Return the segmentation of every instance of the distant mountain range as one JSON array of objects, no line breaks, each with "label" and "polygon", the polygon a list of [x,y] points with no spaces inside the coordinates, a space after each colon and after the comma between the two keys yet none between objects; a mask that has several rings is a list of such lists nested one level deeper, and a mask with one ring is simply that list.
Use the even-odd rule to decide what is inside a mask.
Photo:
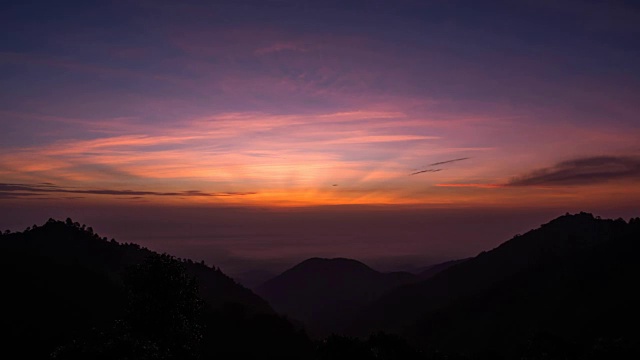
[{"label": "distant mountain range", "polygon": [[421,280],[425,280],[430,278],[434,276],[440,272],[445,270],[453,266],[461,263],[467,260],[467,258],[461,259],[452,260],[441,263],[428,266],[420,270],[417,275]]},{"label": "distant mountain range", "polygon": [[407,272],[381,273],[356,260],[341,258],[330,259],[312,258],[297,265],[256,288],[256,292],[265,299],[279,312],[305,323],[308,331],[316,335],[327,335],[333,332],[340,332],[342,326],[348,325],[350,316],[375,299],[386,291],[404,284],[412,283],[420,279],[415,275]]},{"label": "distant mountain range", "polygon": [[277,272],[273,272],[268,270],[254,269],[250,270],[244,271],[232,274],[233,279],[249,289],[254,290],[265,282],[277,276]]},{"label": "distant mountain range", "polygon": [[257,293],[268,301],[276,311],[302,321],[313,336],[335,333],[363,336],[381,330],[400,334],[425,351],[474,357],[511,358],[526,355],[535,358],[543,353],[563,358],[586,358],[610,353],[626,354],[640,348],[637,325],[640,321],[640,311],[635,304],[640,303],[634,284],[640,280],[640,219],[633,219],[628,223],[623,220],[604,220],[587,213],[562,216],[536,229],[515,237],[496,248],[469,259],[456,260],[427,267],[415,275],[403,272],[382,274],[357,261],[348,259],[308,259],[257,288]]},{"label": "distant mountain range", "polygon": [[[7,334],[0,339],[5,353],[19,353],[26,358],[166,359],[173,358],[367,359],[640,359],[640,297],[636,288],[640,275],[640,218],[605,220],[586,213],[562,216],[474,257],[431,266],[416,274],[404,272],[381,273],[356,260],[310,258],[257,287],[258,296],[213,267],[154,253],[135,244],[121,244],[94,234],[92,229],[71,221],[50,220],[43,225],[0,235],[0,280],[3,290],[3,326]],[[301,324],[314,336],[324,339],[313,343],[293,322],[274,314],[274,310]],[[193,292],[189,278],[195,279],[197,294]],[[200,300],[206,305],[200,313]],[[188,357],[170,351],[183,351]]]}]

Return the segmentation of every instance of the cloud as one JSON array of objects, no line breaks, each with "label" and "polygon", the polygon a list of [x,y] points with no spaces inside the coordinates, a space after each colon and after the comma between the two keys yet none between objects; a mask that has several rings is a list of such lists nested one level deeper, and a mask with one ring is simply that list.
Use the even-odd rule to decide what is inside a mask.
[{"label": "cloud", "polygon": [[[227,112],[179,117],[173,122],[159,126],[134,119],[117,123],[123,126],[116,132],[96,132],[90,121],[69,124],[88,134],[71,132],[61,137],[44,138],[42,143],[24,144],[0,155],[0,173],[6,182],[33,184],[49,181],[63,188],[59,192],[46,191],[47,196],[82,195],[85,190],[93,195],[115,198],[142,196],[149,201],[183,197],[196,203],[210,200],[248,203],[272,203],[295,201],[318,203],[325,201],[329,203],[378,202],[384,194],[384,203],[405,202],[406,188],[401,186],[391,189],[382,183],[398,181],[410,173],[427,169],[409,166],[432,158],[444,164],[462,160],[462,156],[487,148],[462,147],[439,128],[431,129],[432,120],[383,106],[337,108],[321,112]],[[182,194],[185,189],[209,189],[260,193],[254,196],[238,196],[216,193],[214,197],[194,193]],[[144,188],[124,189],[103,184],[144,184]],[[364,196],[348,190],[355,185],[377,194]],[[338,183],[343,191],[323,192],[327,184]],[[82,186],[72,194],[68,193],[72,185]],[[427,173],[443,166],[432,166]],[[67,118],[55,118],[56,123]],[[12,189],[13,193],[26,193]]]},{"label": "cloud", "polygon": [[[426,167],[430,167],[440,165],[446,164],[454,162],[461,161],[469,159],[468,157],[463,157],[465,158],[460,158],[449,160],[432,163],[426,166]],[[422,173],[431,172],[438,172],[442,170],[443,169],[437,168],[439,169],[426,169],[417,171],[410,174],[410,175],[414,175]]]},{"label": "cloud", "polygon": [[459,187],[461,188],[465,187],[472,188],[499,188],[504,186],[500,184],[496,184],[474,183],[438,183],[440,184],[435,184],[435,186],[440,187]]},{"label": "cloud", "polygon": [[43,194],[37,192],[25,193],[15,193],[11,191],[4,191],[0,190],[0,199],[23,199],[29,197],[38,196],[42,196]]},{"label": "cloud", "polygon": [[569,186],[586,185],[618,180],[640,180],[640,158],[628,156],[596,156],[575,159],[558,163],[553,166],[536,170],[524,175],[512,179],[505,185],[510,186]]},{"label": "cloud", "polygon": [[371,143],[394,142],[399,142],[421,140],[436,140],[440,138],[433,136],[403,135],[369,135],[367,136],[350,137],[339,139],[326,141],[327,144],[350,144]]},{"label": "cloud", "polygon": [[469,159],[469,157],[462,157],[464,158],[460,158],[449,160],[438,162],[433,163],[428,165],[429,166],[435,166],[449,163],[461,161]]},{"label": "cloud", "polygon": [[254,51],[256,54],[260,55],[285,51],[294,51],[303,52],[307,51],[307,47],[303,45],[292,42],[277,42],[265,47],[260,48]]},{"label": "cloud", "polygon": [[36,184],[24,184],[0,183],[0,193],[7,194],[13,194],[17,196],[29,196],[35,194],[53,193],[76,194],[110,195],[121,196],[167,196],[220,197],[241,196],[257,194],[254,192],[204,192],[197,190],[193,190],[174,192],[164,192],[150,191],[128,190],[98,189],[88,189],[64,188],[50,185]]},{"label": "cloud", "polygon": [[423,170],[417,171],[408,175],[416,175],[421,173],[434,172],[438,172],[442,170],[443,169],[427,169]]},{"label": "cloud", "polygon": [[104,76],[151,81],[169,81],[174,85],[181,79],[165,75],[167,74],[158,75],[120,67],[119,68],[75,61],[63,58],[51,56],[47,54],[42,54],[11,52],[0,52],[0,63],[19,64],[33,64],[48,67],[58,68],[73,72],[87,73]]}]

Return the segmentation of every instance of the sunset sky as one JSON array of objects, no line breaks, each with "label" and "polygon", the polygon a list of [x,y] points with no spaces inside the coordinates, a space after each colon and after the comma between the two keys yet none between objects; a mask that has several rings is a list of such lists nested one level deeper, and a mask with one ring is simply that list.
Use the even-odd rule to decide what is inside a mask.
[{"label": "sunset sky", "polygon": [[[424,251],[438,258],[467,255],[505,240],[516,229],[526,230],[567,211],[592,211],[608,216],[639,216],[640,187],[640,7],[630,1],[306,1],[302,0],[224,1],[10,1],[0,7],[0,227],[11,228],[74,215],[110,236],[217,261],[216,255],[198,253],[196,237],[233,256],[272,259],[286,246],[291,259],[323,250],[323,254],[356,256],[372,245],[372,236],[387,233],[344,224],[343,232],[360,238],[355,251],[351,240],[328,242],[331,233],[283,246],[279,240],[297,238],[305,226],[300,219],[309,217],[312,229],[337,229],[350,213],[364,223],[372,219],[391,234],[403,225],[387,216],[368,218],[366,214],[378,212],[423,216],[451,246],[427,240],[425,223],[412,223],[411,235],[390,248],[380,247],[369,255],[403,256]],[[489,240],[463,246],[460,239],[471,236],[436,219],[474,219],[489,217],[478,237]],[[239,228],[252,227],[256,232],[229,231],[222,243],[207,228],[222,216]],[[172,234],[166,246],[140,234],[159,235],[151,218],[173,224],[178,216],[182,225],[162,231]],[[272,250],[252,253],[244,248],[246,240]],[[277,215],[281,230],[266,226]],[[499,220],[512,215],[509,227]],[[267,232],[278,240],[262,239]]]}]

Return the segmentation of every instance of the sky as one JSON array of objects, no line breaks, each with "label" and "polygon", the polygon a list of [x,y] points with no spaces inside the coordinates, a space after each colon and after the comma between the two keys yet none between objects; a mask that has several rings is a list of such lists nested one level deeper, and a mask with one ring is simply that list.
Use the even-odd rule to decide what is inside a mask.
[{"label": "sky", "polygon": [[252,261],[290,263],[314,255],[358,257],[380,262],[382,258],[419,258],[418,262],[472,255],[565,212],[586,211],[613,217],[639,216],[640,191],[640,5],[631,1],[437,1],[334,0],[192,1],[113,0],[109,1],[7,1],[0,8],[0,228],[20,230],[25,226],[71,215],[111,237],[190,257],[200,257],[238,271]]}]

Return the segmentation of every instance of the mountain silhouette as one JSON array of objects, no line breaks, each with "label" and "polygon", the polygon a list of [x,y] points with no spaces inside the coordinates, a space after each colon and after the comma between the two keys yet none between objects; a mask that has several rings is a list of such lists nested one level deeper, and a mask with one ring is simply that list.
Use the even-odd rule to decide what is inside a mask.
[{"label": "mountain silhouette", "polygon": [[[3,326],[8,334],[1,338],[4,351],[26,358],[111,358],[190,358],[198,352],[203,358],[244,354],[250,358],[300,358],[301,354],[311,350],[311,342],[287,320],[277,316],[265,301],[215,268],[191,261],[158,254],[134,244],[122,244],[99,236],[90,228],[68,219],[64,222],[51,219],[43,225],[30,227],[23,232],[5,233],[0,236],[0,278],[3,288]],[[205,306],[202,312],[197,310],[200,298]],[[154,325],[160,318],[168,318],[160,325]],[[182,338],[191,340],[194,344],[184,342]],[[137,354],[131,348],[143,352]]]},{"label": "mountain silhouette", "polygon": [[[636,288],[640,273],[640,218],[607,220],[585,213],[562,216],[474,257],[431,266],[417,275],[403,272],[381,273],[356,260],[310,258],[261,285],[257,291],[265,300],[232,280],[218,269],[145,249],[135,244],[122,244],[96,235],[91,228],[71,221],[52,220],[21,232],[0,233],[0,279],[3,291],[3,351],[26,358],[84,359],[175,359],[238,358],[296,359],[640,359],[640,296]],[[313,342],[299,327],[283,316],[276,315],[273,309],[303,323],[314,337],[325,337]]]},{"label": "mountain silhouette", "polygon": [[351,314],[372,301],[391,288],[417,281],[418,277],[407,272],[381,273],[356,260],[341,258],[328,259],[318,258],[312,258],[302,262],[256,288],[257,293],[269,302],[276,311],[301,321],[306,325],[309,332],[315,335],[327,335],[332,332],[339,332],[349,321]]},{"label": "mountain silhouette", "polygon": [[244,271],[232,274],[233,279],[244,286],[252,290],[254,290],[267,281],[277,276],[277,272],[273,272],[268,270],[256,269],[252,269],[250,270]]},{"label": "mountain silhouette", "polygon": [[422,280],[426,280],[447,269],[453,266],[461,263],[467,260],[467,258],[461,259],[452,260],[441,263],[436,264],[426,267],[422,269],[417,273],[418,277]]},{"label": "mountain silhouette", "polygon": [[635,288],[640,274],[640,219],[632,219],[628,224],[623,220],[603,220],[586,213],[562,216],[523,235],[518,235],[494,249],[451,267],[424,281],[390,290],[359,314],[357,324],[352,330],[362,334],[381,329],[400,333],[422,348],[441,353],[459,353],[469,356],[482,354],[494,358],[598,358],[614,358],[631,353],[637,354],[640,314],[637,305],[640,299]]}]

